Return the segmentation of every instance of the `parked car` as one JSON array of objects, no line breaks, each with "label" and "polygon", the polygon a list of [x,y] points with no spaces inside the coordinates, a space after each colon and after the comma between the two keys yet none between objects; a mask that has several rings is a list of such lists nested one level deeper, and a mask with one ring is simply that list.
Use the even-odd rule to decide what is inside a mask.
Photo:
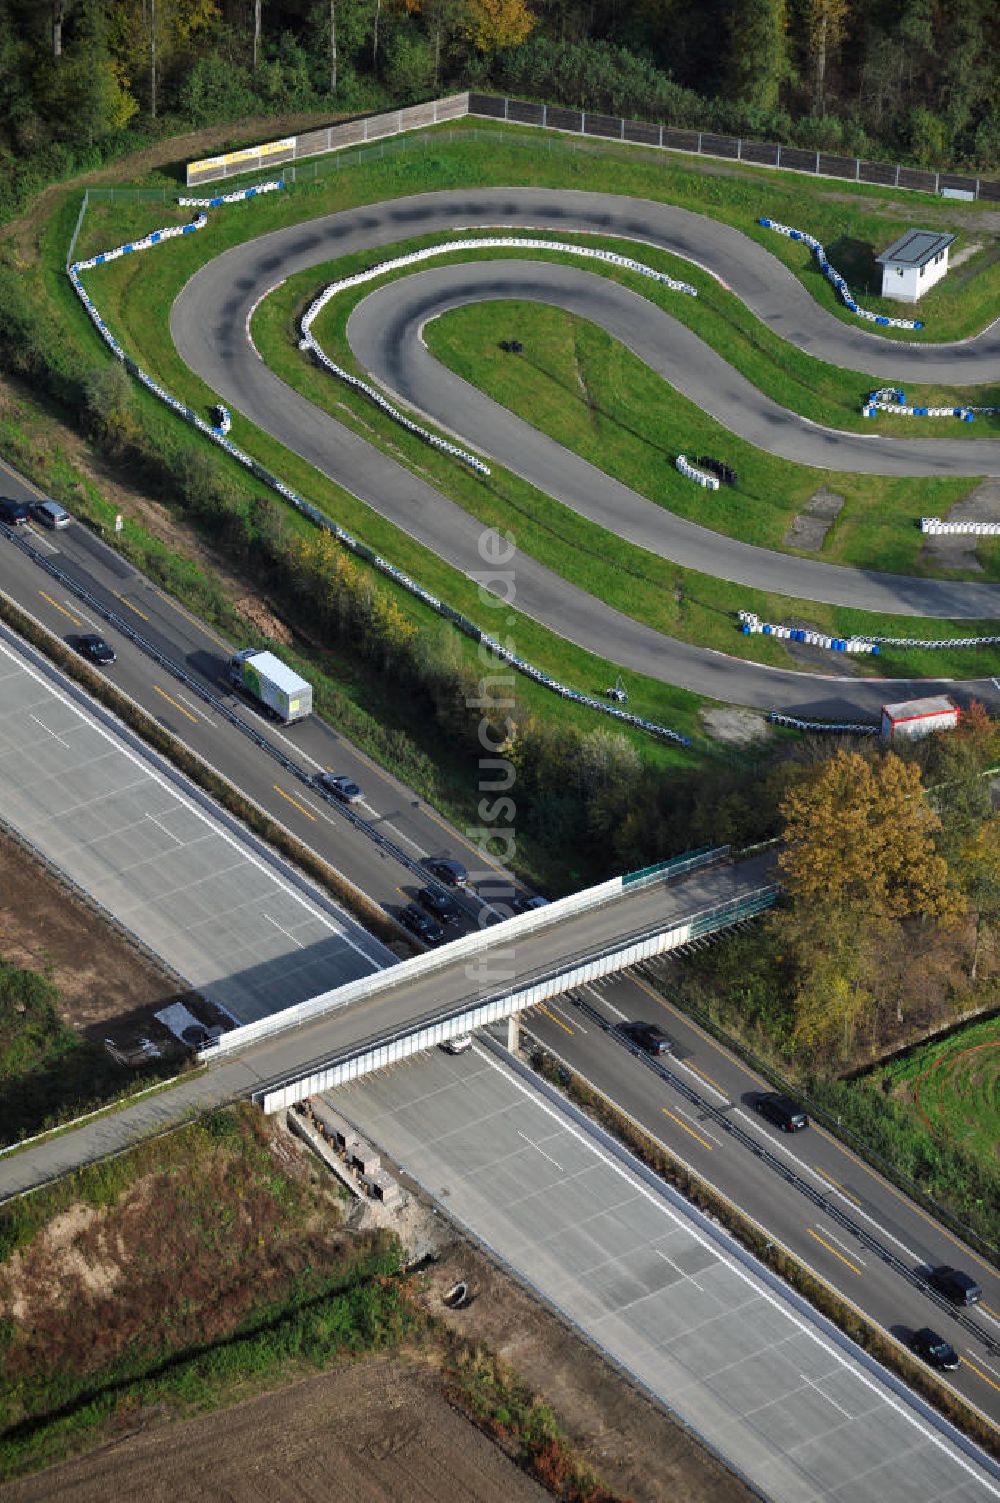
[{"label": "parked car", "polygon": [[914,1333],[911,1342],[913,1350],[933,1367],[947,1371],[954,1371],[960,1367],[960,1358],[950,1343],[929,1328],[923,1328]]},{"label": "parked car", "polygon": [[19,527],[27,525],[32,511],[28,505],[10,498],[0,498],[0,521],[11,527]]},{"label": "parked car", "polygon": [[321,771],[315,774],[313,780],[316,785],[345,803],[352,804],[362,801],[364,797],[363,791],[358,784],[346,775],[339,775]]},{"label": "parked car", "polygon": [[75,650],[89,661],[101,666],[110,666],[116,662],[116,653],[103,637],[94,633],[88,633],[76,637],[72,643]]},{"label": "parked car", "polygon": [[981,1300],[983,1291],[973,1278],[961,1271],[948,1266],[940,1266],[931,1271],[928,1281],[935,1289],[957,1305],[967,1306],[976,1304]]},{"label": "parked car", "polygon": [[419,890],[416,895],[417,902],[429,912],[434,918],[443,923],[457,922],[461,916],[461,910],[455,899],[448,894],[434,888],[424,887]]},{"label": "parked car", "polygon": [[471,1036],[466,1035],[444,1041],[440,1046],[443,1052],[452,1055],[459,1055],[471,1049],[473,1042]]},{"label": "parked car", "polygon": [[401,910],[398,915],[399,921],[412,933],[428,945],[437,945],[443,941],[444,933],[440,926],[422,909],[415,904],[411,903]]},{"label": "parked car", "polygon": [[469,881],[466,868],[459,862],[449,858],[433,857],[427,859],[424,864],[435,877],[444,884],[449,886],[466,887]]},{"label": "parked car", "polygon": [[632,1022],[619,1025],[619,1032],[651,1056],[659,1056],[672,1053],[674,1046],[673,1041],[655,1024],[644,1022]]},{"label": "parked car", "polygon": [[759,1096],[754,1104],[755,1111],[785,1132],[793,1132],[804,1129],[808,1126],[808,1118],[805,1112],[788,1097],[780,1093],[767,1093]]},{"label": "parked car", "polygon": [[57,502],[50,498],[45,498],[33,504],[33,511],[36,518],[42,525],[51,529],[60,530],[69,526],[72,520],[71,514]]}]

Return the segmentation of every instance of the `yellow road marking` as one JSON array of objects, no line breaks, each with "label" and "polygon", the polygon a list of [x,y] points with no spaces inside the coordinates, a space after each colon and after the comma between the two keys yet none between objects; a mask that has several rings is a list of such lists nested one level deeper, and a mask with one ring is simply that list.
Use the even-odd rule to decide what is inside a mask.
[{"label": "yellow road marking", "polygon": [[837,1180],[825,1170],[820,1170],[819,1173],[830,1183],[835,1186],[838,1191],[855,1205],[860,1207],[862,1203],[860,1199],[844,1187],[842,1183]]},{"label": "yellow road marking", "polygon": [[544,1004],[539,1004],[539,1010],[543,1012],[549,1019],[566,1032],[572,1036],[574,1030],[566,1024],[552,1013]]},{"label": "yellow road marking", "polygon": [[273,784],[273,787],[276,792],[294,806],[312,822],[316,822],[316,816],[311,813],[307,808],[291,795],[284,790],[277,784]]},{"label": "yellow road marking", "polygon": [[52,606],[77,626],[82,626],[82,621],[67,610],[52,597],[44,591],[40,590],[38,594]]},{"label": "yellow road marking", "polygon": [[862,1276],[862,1269],[856,1265],[842,1254],[825,1239],[810,1227],[806,1227],[806,1231],[811,1236],[857,1275]]},{"label": "yellow road marking", "polygon": [[988,1304],[984,1302],[980,1302],[980,1308],[993,1318],[996,1320],[1000,1320],[1000,1315]]},{"label": "yellow road marking", "polygon": [[725,1099],[729,1100],[728,1095],[718,1083],[704,1070],[689,1060],[684,1061],[686,1066],[704,1080]]},{"label": "yellow road marking", "polygon": [[186,716],[192,723],[198,723],[198,718],[179,703],[157,685],[153,684],[154,693],[156,692],[182,714]]},{"label": "yellow road marking", "polygon": [[661,1108],[663,1114],[669,1117],[673,1122],[698,1141],[709,1151],[712,1151],[712,1146],[705,1138],[672,1112],[665,1108]]},{"label": "yellow road marking", "polygon": [[117,592],[113,592],[118,600],[136,614],[142,619],[148,622],[151,619],[144,612],[125,597]]},{"label": "yellow road marking", "polygon": [[966,1355],[963,1359],[964,1363],[981,1379],[996,1391],[1000,1392],[1000,1385],[988,1376],[973,1362]]}]

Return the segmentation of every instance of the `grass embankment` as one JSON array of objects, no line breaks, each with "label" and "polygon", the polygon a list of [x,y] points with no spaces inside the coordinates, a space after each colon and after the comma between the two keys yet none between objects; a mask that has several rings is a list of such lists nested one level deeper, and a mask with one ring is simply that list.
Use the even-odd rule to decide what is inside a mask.
[{"label": "grass embankment", "polygon": [[141,1424],[213,1410],[312,1372],[384,1350],[411,1350],[440,1374],[450,1399],[557,1498],[578,1503],[613,1503],[614,1498],[576,1452],[549,1406],[492,1353],[435,1324],[420,1301],[420,1278],[403,1270],[404,1249],[388,1233],[347,1231],[336,1185],[250,1105],[223,1111],[0,1208],[0,1482],[55,1463],[67,1455],[117,1441]]}]

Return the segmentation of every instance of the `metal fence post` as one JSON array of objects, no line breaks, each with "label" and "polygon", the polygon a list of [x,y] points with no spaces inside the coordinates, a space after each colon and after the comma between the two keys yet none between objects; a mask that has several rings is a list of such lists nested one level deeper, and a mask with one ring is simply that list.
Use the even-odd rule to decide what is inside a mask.
[{"label": "metal fence post", "polygon": [[509,118],[509,99],[505,96],[504,103],[504,117],[505,123]]},{"label": "metal fence post", "polygon": [[625,139],[625,120],[623,116],[620,121],[620,139],[623,140]]},{"label": "metal fence post", "polygon": [[860,182],[860,159],[855,158],[855,180]]},{"label": "metal fence post", "polygon": [[737,138],[737,160],[741,160],[742,156],[742,138]]},{"label": "metal fence post", "polygon": [[700,154],[702,150],[703,133],[699,131],[698,133],[697,152]]},{"label": "metal fence post", "polygon": [[817,175],[819,175],[820,167],[820,153],[817,149],[816,156],[815,170]]},{"label": "metal fence post", "polygon": [[661,149],[663,148],[663,135],[664,127],[662,121],[659,126],[659,139],[658,144]]},{"label": "metal fence post", "polygon": [[899,165],[896,165],[895,170],[895,181],[894,186],[898,187],[899,183],[899,179],[900,169]]}]

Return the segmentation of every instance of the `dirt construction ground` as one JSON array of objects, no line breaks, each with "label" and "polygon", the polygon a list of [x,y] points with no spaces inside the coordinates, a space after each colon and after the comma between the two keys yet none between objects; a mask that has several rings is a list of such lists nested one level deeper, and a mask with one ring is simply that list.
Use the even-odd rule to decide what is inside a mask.
[{"label": "dirt construction ground", "polygon": [[342,1371],[320,1374],[270,1395],[254,1398],[221,1413],[131,1436],[86,1457],[5,1488],[5,1503],[105,1503],[109,1500],[143,1499],[143,1503],[248,1503],[257,1499],[272,1503],[444,1503],[455,1498],[483,1503],[542,1503],[547,1493],[526,1477],[491,1441],[452,1409],[441,1393],[434,1374],[397,1358],[373,1358]]}]

